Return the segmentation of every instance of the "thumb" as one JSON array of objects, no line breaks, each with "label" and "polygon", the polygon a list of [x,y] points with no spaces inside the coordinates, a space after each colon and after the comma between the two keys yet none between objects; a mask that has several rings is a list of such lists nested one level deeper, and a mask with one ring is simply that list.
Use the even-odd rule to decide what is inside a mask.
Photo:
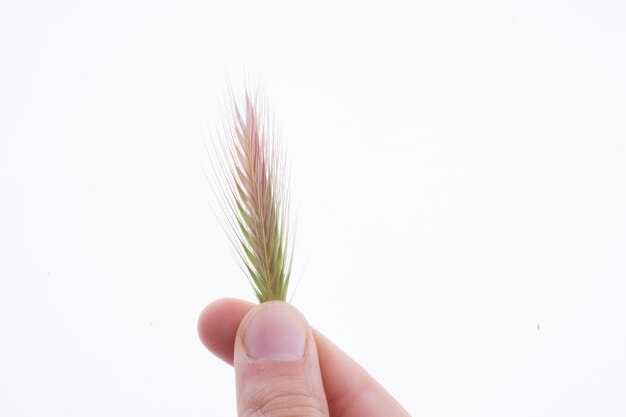
[{"label": "thumb", "polygon": [[234,348],[234,364],[236,377],[238,417],[289,417],[293,416],[312,417],[329,417],[328,409],[322,381],[317,351],[311,328],[301,314],[288,303],[273,301],[254,307],[243,320],[238,331]]}]

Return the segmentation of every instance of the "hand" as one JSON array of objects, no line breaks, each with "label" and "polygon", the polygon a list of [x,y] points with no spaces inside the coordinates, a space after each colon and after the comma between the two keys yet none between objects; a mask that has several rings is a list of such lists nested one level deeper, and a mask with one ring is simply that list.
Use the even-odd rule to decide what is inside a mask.
[{"label": "hand", "polygon": [[238,417],[392,417],[409,417],[407,412],[361,367],[325,337],[310,327],[303,316],[291,305],[281,302],[270,302],[257,305],[234,299],[221,299],[210,304],[201,313],[198,324],[200,338],[205,346],[215,355],[235,367]]}]

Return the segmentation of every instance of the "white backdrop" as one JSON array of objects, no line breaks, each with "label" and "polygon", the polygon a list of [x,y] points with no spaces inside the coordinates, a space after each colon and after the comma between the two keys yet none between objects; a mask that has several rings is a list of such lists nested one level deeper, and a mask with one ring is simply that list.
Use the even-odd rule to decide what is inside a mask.
[{"label": "white backdrop", "polygon": [[301,280],[293,301],[312,323],[367,368],[415,416],[626,416],[626,44],[626,7],[622,1],[533,1],[336,2],[80,1],[37,2],[0,0],[0,416],[235,416],[233,371],[203,349],[196,335],[197,313],[212,299],[228,296],[252,299],[252,293],[207,202],[210,191],[202,170],[208,161],[203,145],[228,81],[237,89],[247,79],[260,80],[289,148],[298,225],[297,277]]}]

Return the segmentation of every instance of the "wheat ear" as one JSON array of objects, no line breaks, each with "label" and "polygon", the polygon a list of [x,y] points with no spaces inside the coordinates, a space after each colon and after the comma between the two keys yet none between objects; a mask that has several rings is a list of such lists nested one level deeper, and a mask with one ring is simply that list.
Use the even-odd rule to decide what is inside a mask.
[{"label": "wheat ear", "polygon": [[219,191],[226,220],[226,230],[236,250],[241,268],[247,276],[259,301],[285,300],[291,271],[292,255],[288,213],[288,189],[285,158],[278,135],[269,122],[268,114],[260,107],[258,96],[252,99],[247,91],[243,110],[233,98],[222,140],[222,154],[217,169],[221,184]]}]

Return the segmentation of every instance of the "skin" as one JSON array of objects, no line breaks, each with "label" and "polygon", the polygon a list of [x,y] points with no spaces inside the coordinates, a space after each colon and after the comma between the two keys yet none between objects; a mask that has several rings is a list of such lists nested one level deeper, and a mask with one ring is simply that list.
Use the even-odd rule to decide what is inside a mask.
[{"label": "skin", "polygon": [[[281,302],[271,302],[258,305],[235,299],[220,299],[208,305],[201,313],[198,322],[198,330],[201,341],[213,354],[235,368],[239,417],[371,417],[388,416],[409,417],[408,413],[360,366],[323,335],[310,327],[303,316],[293,307]],[[254,328],[259,321],[255,319],[271,310],[278,311],[290,310],[302,320],[304,336],[304,354],[297,358],[262,360],[256,359],[246,345],[247,335],[254,331],[257,335],[264,330]]]}]

